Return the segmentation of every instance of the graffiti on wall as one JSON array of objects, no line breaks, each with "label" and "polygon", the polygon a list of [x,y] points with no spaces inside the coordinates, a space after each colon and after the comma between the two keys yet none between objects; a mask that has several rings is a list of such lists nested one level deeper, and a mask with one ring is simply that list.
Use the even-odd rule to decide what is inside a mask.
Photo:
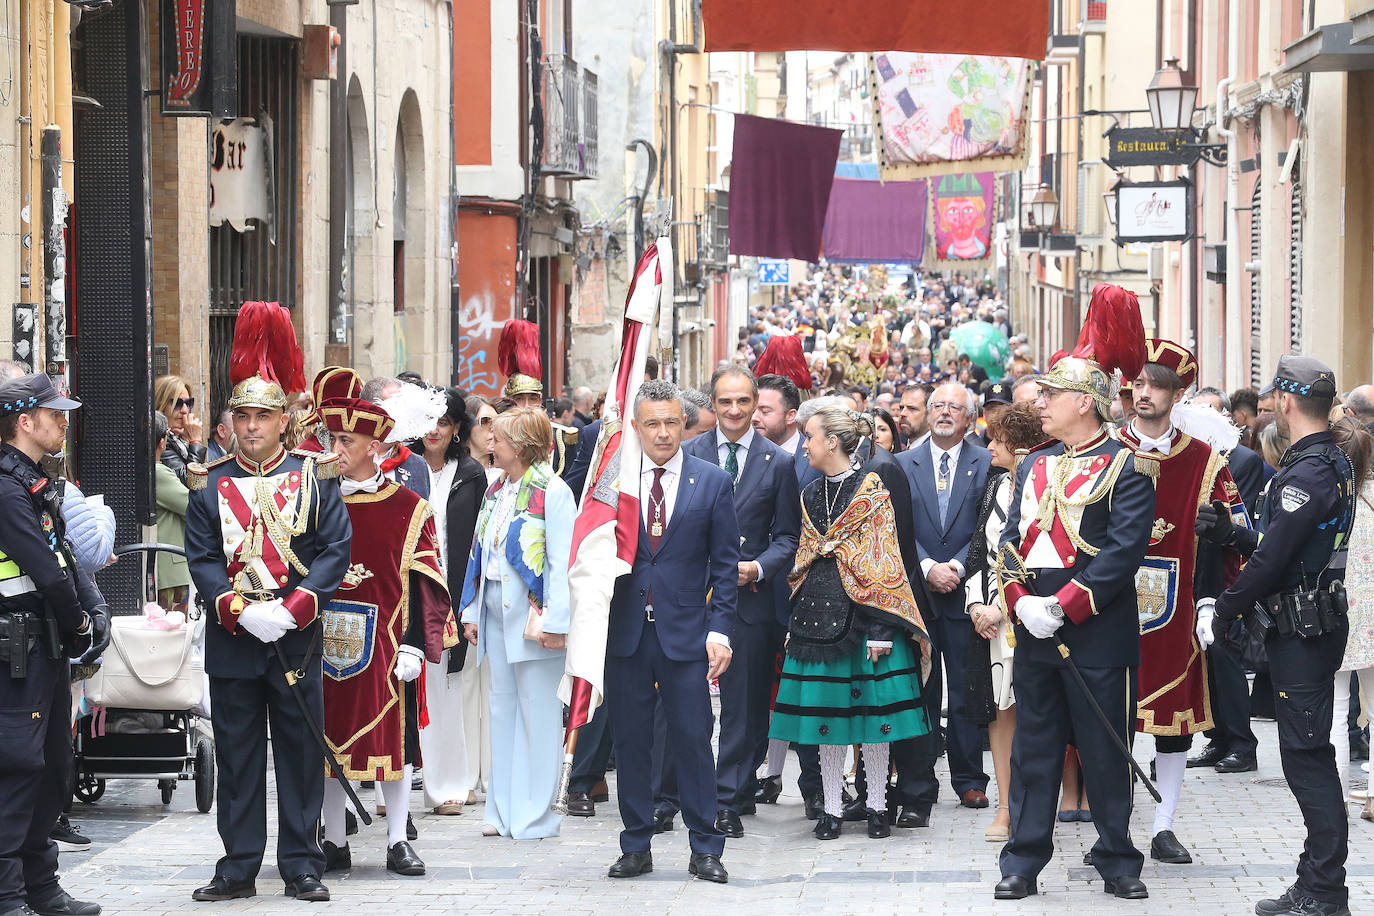
[{"label": "graffiti on wall", "polygon": [[513,313],[514,301],[507,301],[503,316],[497,316],[496,299],[493,291],[487,290],[467,297],[460,308],[459,318],[462,331],[459,350],[455,358],[458,386],[470,394],[499,395],[500,376],[496,363],[496,354],[501,330],[505,322]]}]

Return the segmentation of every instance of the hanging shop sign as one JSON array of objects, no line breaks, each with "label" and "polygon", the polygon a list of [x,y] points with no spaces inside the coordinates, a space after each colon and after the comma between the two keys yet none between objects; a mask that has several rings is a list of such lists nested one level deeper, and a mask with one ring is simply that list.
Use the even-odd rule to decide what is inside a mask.
[{"label": "hanging shop sign", "polygon": [[1198,153],[1189,145],[1193,139],[1192,132],[1164,132],[1149,128],[1125,128],[1117,126],[1107,130],[1108,145],[1107,164],[1116,169],[1134,166],[1188,166],[1196,161]]},{"label": "hanging shop sign", "polygon": [[271,121],[263,115],[259,120],[239,119],[215,125],[211,138],[210,203],[210,224],[217,227],[227,221],[238,232],[250,231],[249,220],[258,220],[271,226],[273,191],[273,134]]},{"label": "hanging shop sign", "polygon": [[237,49],[236,0],[162,0],[160,14],[161,68],[161,113],[165,116],[198,116],[231,119],[237,116]]},{"label": "hanging shop sign", "polygon": [[1183,241],[1193,237],[1192,183],[1185,178],[1172,181],[1162,181],[1131,183],[1121,182],[1117,187],[1117,244],[1122,245],[1131,242]]}]

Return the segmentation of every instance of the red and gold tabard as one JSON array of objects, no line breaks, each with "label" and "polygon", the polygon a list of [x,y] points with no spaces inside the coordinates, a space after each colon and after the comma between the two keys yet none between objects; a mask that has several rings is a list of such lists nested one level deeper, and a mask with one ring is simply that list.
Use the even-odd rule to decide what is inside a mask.
[{"label": "red and gold tabard", "polygon": [[[1136,576],[1141,635],[1141,663],[1138,674],[1137,732],[1173,736],[1195,734],[1213,727],[1205,655],[1196,637],[1194,578],[1198,541],[1195,528],[1198,507],[1219,499],[1231,506],[1235,524],[1248,524],[1239,492],[1226,467],[1226,457],[1203,442],[1175,429],[1169,454],[1140,453],[1136,467],[1156,479],[1156,511],[1146,556]],[[1225,580],[1233,579],[1239,568],[1239,556],[1227,550]],[[1121,439],[1133,448],[1141,446],[1131,427],[1122,430]]]},{"label": "red and gold tabard", "polygon": [[323,638],[325,734],[349,779],[389,781],[402,778],[407,742],[418,752],[418,743],[406,732],[417,724],[407,720],[404,687],[394,674],[396,655],[412,621],[412,611],[419,614],[425,657],[438,664],[443,649],[456,645],[459,637],[444,576],[440,571],[431,506],[409,489],[388,481],[374,493],[361,492],[343,497],[353,528],[350,565],[342,584],[323,612]]}]

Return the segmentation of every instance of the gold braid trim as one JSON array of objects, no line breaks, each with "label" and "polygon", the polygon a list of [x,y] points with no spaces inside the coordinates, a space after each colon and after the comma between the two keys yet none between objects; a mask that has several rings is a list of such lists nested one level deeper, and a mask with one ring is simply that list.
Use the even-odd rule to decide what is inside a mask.
[{"label": "gold braid trim", "polygon": [[1148,477],[1153,481],[1157,482],[1161,472],[1161,467],[1160,462],[1157,458],[1151,457],[1143,453],[1136,452],[1134,459],[1134,467],[1137,472]]}]

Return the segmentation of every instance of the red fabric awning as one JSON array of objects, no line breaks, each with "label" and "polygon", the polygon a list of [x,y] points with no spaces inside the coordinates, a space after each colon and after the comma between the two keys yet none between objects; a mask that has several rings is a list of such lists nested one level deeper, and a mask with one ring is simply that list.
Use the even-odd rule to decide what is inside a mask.
[{"label": "red fabric awning", "polygon": [[1041,0],[982,0],[952,4],[949,0],[701,0],[706,51],[774,51],[797,50],[878,51],[890,50],[1020,57],[1039,60],[1045,56],[1049,24],[1049,5]]}]

